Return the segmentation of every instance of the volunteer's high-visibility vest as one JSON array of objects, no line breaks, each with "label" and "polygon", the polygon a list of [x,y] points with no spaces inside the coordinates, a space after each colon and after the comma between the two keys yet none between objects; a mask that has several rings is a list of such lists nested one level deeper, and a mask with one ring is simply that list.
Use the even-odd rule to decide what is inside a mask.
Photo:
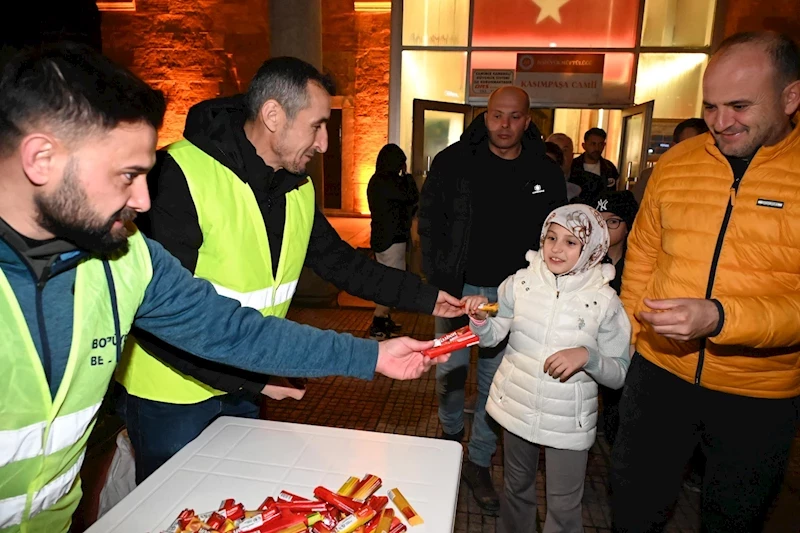
[{"label": "volunteer's high-visibility vest", "polygon": [[105,261],[93,258],[83,262],[77,267],[74,288],[74,323],[70,353],[64,375],[54,400],[28,326],[14,292],[0,269],[0,413],[0,532],[59,533],[66,532],[82,495],[79,474],[86,450],[86,444],[117,362],[119,345],[128,333],[152,276],[152,266],[149,251],[141,234],[137,233],[129,239],[129,251],[120,257]]},{"label": "volunteer's high-visibility vest", "polygon": [[[239,301],[242,306],[257,309],[264,315],[284,317],[288,311],[304,263],[313,223],[315,208],[314,190],[310,179],[286,195],[286,217],[277,274],[273,279],[271,253],[263,217],[251,188],[229,169],[186,140],[182,140],[168,147],[167,151],[184,173],[196,209],[203,238],[195,270],[195,276],[210,281],[219,294]],[[175,404],[194,404],[224,393],[163,363],[131,339],[126,346],[126,354],[117,372],[117,379],[131,395],[150,400]]]}]

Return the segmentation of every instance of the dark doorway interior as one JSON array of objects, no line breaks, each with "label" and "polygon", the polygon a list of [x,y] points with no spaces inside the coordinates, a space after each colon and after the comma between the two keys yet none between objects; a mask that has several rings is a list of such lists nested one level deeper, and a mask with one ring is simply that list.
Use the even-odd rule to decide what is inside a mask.
[{"label": "dark doorway interior", "polygon": [[324,153],[323,164],[324,185],[323,207],[327,209],[342,209],[342,109],[332,109],[330,119],[327,126],[328,132],[328,150]]}]

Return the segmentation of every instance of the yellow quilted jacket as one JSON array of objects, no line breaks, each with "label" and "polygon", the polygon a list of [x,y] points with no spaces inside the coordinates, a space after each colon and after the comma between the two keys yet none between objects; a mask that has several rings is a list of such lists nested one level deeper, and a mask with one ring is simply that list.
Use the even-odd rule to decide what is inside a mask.
[{"label": "yellow quilted jacket", "polygon": [[[651,178],[628,242],[621,298],[633,324],[633,342],[641,356],[684,380],[718,391],[760,398],[785,398],[800,395],[800,127],[796,126],[791,134],[777,145],[761,148],[753,158],[735,193],[731,166],[717,148],[710,133],[680,143],[663,155]],[[635,317],[644,308],[643,299],[683,298],[716,298],[724,307],[724,324],[719,335],[702,341],[680,342],[662,337]]]}]

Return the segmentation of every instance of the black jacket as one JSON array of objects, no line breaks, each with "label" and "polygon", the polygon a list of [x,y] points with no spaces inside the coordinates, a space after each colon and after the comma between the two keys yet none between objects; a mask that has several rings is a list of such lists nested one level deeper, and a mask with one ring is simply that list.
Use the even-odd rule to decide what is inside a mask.
[{"label": "black jacket", "polygon": [[[185,138],[231,170],[251,187],[263,216],[268,235],[274,274],[277,269],[283,238],[287,194],[309,178],[281,170],[276,172],[265,164],[245,135],[243,128],[245,120],[243,97],[237,96],[201,102],[190,109],[184,133]],[[379,265],[343,241],[318,208],[315,213],[305,264],[325,280],[352,294],[396,308],[431,314],[438,295],[438,289],[424,284],[417,275]],[[184,174],[176,162],[166,152],[160,152],[157,165],[148,177],[152,198],[152,210],[138,223],[144,233],[158,241],[188,269],[194,272],[203,238],[196,210]],[[209,362],[180,351],[141,331],[135,331],[138,339],[149,352],[176,369],[220,390],[234,392],[243,389],[250,392],[260,392],[267,380],[267,376],[249,373]]]},{"label": "black jacket", "polygon": [[371,247],[376,252],[383,252],[395,243],[405,243],[409,239],[412,218],[417,208],[419,196],[415,182],[410,174],[401,175],[385,172],[381,172],[372,176],[368,185],[367,194],[371,215]]},{"label": "black jacket", "polygon": [[[419,219],[419,229],[423,258],[423,269],[429,281],[454,295],[460,296],[463,289],[472,216],[471,184],[476,180],[493,178],[476,172],[478,159],[488,152],[488,132],[484,120],[485,113],[475,119],[465,131],[460,140],[442,151],[434,159],[421,193]],[[519,157],[530,167],[529,179],[521,181],[525,185],[519,190],[520,198],[527,199],[526,209],[530,214],[530,225],[524,229],[504,227],[502,220],[503,206],[497,206],[498,216],[495,220],[481,220],[481,224],[495,224],[498,232],[516,232],[525,249],[538,249],[541,229],[544,219],[553,209],[566,203],[566,185],[562,170],[545,153],[545,147],[538,130],[532,122],[522,140],[523,150]],[[524,251],[520,255],[520,268],[525,265]],[[507,272],[510,276],[517,268]]]},{"label": "black jacket", "polygon": [[[610,161],[601,157],[600,160],[600,177],[604,188],[615,191],[617,182],[619,178],[619,173],[615,165]],[[588,177],[596,175],[584,170],[585,154],[582,154],[573,159],[571,169],[570,182],[575,183],[583,188],[583,183]],[[613,179],[613,185],[609,184]]]}]

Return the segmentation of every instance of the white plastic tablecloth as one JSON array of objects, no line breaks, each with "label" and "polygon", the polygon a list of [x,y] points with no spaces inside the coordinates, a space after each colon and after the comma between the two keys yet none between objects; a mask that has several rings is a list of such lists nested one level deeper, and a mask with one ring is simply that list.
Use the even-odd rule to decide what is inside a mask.
[{"label": "white plastic tablecloth", "polygon": [[216,510],[223,499],[232,498],[243,503],[246,509],[254,509],[268,496],[277,496],[281,489],[313,499],[313,489],[320,485],[335,491],[351,476],[362,477],[367,473],[380,477],[384,482],[377,494],[385,496],[389,489],[399,488],[423,519],[425,524],[409,528],[409,533],[444,533],[453,532],[461,465],[462,451],[460,444],[444,440],[248,419],[221,417],[91,527],[89,533],[134,533],[159,532],[169,526],[183,509],[190,508],[199,513]]}]

